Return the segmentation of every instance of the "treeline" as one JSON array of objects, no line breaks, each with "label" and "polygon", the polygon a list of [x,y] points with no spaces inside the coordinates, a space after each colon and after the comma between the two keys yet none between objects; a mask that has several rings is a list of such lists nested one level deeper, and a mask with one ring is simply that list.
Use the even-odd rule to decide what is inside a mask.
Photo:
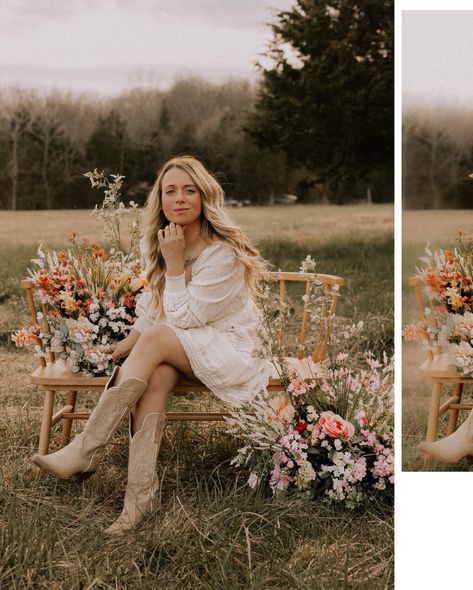
[{"label": "treeline", "polygon": [[[97,195],[82,174],[95,168],[125,175],[124,198],[143,203],[162,163],[174,155],[188,153],[200,157],[222,182],[228,198],[250,201],[255,204],[270,204],[273,198],[286,193],[297,194],[300,202],[350,202],[364,197],[364,187],[354,182],[335,191],[318,182],[316,171],[287,164],[285,156],[271,148],[258,147],[245,129],[256,101],[257,89],[245,81],[231,81],[218,85],[194,78],[179,81],[167,91],[135,89],[112,99],[98,100],[55,92],[45,96],[31,91],[10,90],[0,94],[0,209],[22,209],[91,208],[97,201]],[[390,200],[391,181],[389,177],[375,186],[373,200]]]},{"label": "treeline", "polygon": [[403,114],[403,206],[408,209],[473,208],[473,179],[469,178],[473,171],[473,112],[457,107],[419,105],[408,107]]},{"label": "treeline", "polygon": [[0,96],[0,206],[5,209],[84,208],[93,206],[97,196],[83,176],[84,172],[95,168],[126,175],[125,196],[142,204],[162,162],[177,154],[188,153],[201,157],[212,171],[218,172],[229,196],[238,199],[246,198],[258,203],[269,199],[272,191],[287,191],[297,179],[287,173],[282,163],[253,145],[242,129],[242,123],[254,100],[253,89],[245,82],[231,82],[216,86],[201,80],[191,79],[180,81],[167,91],[136,89],[112,99],[99,101],[58,93],[41,96],[34,92],[12,91]]}]

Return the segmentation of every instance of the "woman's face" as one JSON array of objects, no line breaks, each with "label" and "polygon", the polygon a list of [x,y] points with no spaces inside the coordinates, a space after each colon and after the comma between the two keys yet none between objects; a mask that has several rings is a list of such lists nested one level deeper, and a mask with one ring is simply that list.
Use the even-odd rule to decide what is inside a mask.
[{"label": "woman's face", "polygon": [[193,183],[189,174],[183,170],[176,168],[172,168],[165,173],[162,180],[162,205],[164,214],[168,221],[172,221],[181,225],[188,225],[199,219],[202,211],[201,196],[199,191]]}]

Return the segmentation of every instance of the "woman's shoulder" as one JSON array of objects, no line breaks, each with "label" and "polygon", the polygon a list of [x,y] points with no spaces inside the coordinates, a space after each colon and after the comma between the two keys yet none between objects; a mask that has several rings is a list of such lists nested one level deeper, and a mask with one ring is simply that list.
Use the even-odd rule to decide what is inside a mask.
[{"label": "woman's shoulder", "polygon": [[237,258],[234,247],[224,240],[218,239],[211,242],[203,249],[197,260],[194,264],[194,268],[204,266],[210,264],[214,265],[216,262],[229,263],[233,261]]},{"label": "woman's shoulder", "polygon": [[227,255],[231,254],[235,255],[235,249],[230,243],[225,241],[221,239],[216,239],[211,242],[205,247],[203,252],[207,251],[209,254],[213,253],[216,255]]}]

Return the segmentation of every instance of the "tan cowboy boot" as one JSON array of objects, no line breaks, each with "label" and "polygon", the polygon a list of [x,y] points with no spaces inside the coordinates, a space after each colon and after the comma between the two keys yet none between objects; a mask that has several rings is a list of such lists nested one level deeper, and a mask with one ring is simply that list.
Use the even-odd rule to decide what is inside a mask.
[{"label": "tan cowboy boot", "polygon": [[71,443],[54,453],[47,455],[40,455],[36,454],[31,458],[35,464],[48,473],[60,479],[67,480],[74,475],[84,480],[94,472],[104,454],[105,446],[119,425],[123,417],[147,389],[147,383],[139,379],[129,378],[117,386],[111,386],[116,377],[118,367],[115,367],[114,371],[103,392],[95,408],[87,421],[83,431],[76,436]]},{"label": "tan cowboy boot", "polygon": [[130,442],[128,469],[128,480],[125,494],[123,510],[118,518],[111,526],[104,530],[104,534],[108,536],[121,536],[127,531],[133,528],[149,514],[155,508],[155,497],[159,484],[159,480],[156,470],[156,463],[166,423],[166,415],[162,413],[154,413],[146,416],[141,429],[135,433]]},{"label": "tan cowboy boot", "polygon": [[418,445],[418,448],[432,458],[446,463],[453,464],[458,462],[463,458],[473,454],[473,410],[467,418],[456,431],[447,437],[431,443],[423,442]]}]

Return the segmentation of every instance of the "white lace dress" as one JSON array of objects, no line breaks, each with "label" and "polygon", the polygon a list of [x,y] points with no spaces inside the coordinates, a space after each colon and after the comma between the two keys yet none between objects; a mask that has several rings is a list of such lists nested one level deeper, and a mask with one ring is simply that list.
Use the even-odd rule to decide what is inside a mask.
[{"label": "white lace dress", "polygon": [[[166,320],[160,322],[171,327],[179,339],[188,357],[195,376],[217,396],[228,403],[237,404],[249,399],[256,393],[265,389],[272,371],[272,364],[267,360],[252,356],[262,346],[256,330],[260,317],[258,308],[250,298],[244,283],[244,268],[231,246],[221,241],[217,241],[205,247],[191,268],[191,273],[166,278],[163,303]],[[138,333],[153,324],[155,314],[150,305],[151,297],[149,291],[145,291],[138,301],[137,308],[138,319],[134,326]],[[143,241],[142,252],[146,261]]]}]

